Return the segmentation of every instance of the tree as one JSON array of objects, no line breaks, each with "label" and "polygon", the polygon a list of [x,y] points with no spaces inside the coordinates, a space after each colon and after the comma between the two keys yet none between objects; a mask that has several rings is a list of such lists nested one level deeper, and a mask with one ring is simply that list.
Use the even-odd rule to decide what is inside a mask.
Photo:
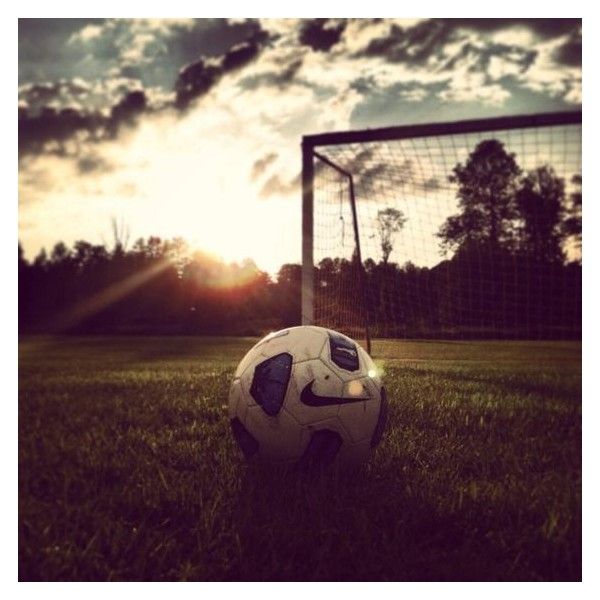
[{"label": "tree", "polygon": [[18,247],[18,265],[19,273],[26,268],[27,268],[28,264],[25,258],[24,251],[20,242],[19,240]]},{"label": "tree", "polygon": [[391,207],[377,211],[377,225],[381,246],[383,263],[387,264],[391,253],[393,249],[392,239],[394,234],[400,231],[406,222],[406,219],[401,211]]},{"label": "tree", "polygon": [[451,250],[455,250],[466,244],[469,245],[485,243],[492,247],[504,246],[510,247],[514,240],[514,221],[516,214],[514,198],[517,185],[517,179],[521,171],[515,160],[515,155],[507,152],[500,141],[493,139],[480,141],[464,164],[458,163],[448,181],[458,184],[457,196],[461,213],[449,217],[440,229],[437,235],[441,240],[441,247],[443,254]]},{"label": "tree", "polygon": [[127,248],[130,232],[128,227],[122,219],[120,223],[115,217],[111,217],[111,226],[113,237],[114,246],[112,251],[116,254],[122,254]]},{"label": "tree", "polygon": [[58,264],[67,261],[71,254],[69,249],[67,247],[63,242],[57,242],[51,252],[51,259],[52,263]]},{"label": "tree", "polygon": [[517,208],[522,221],[519,238],[520,249],[526,254],[538,262],[556,263],[562,261],[564,257],[561,247],[561,227],[565,194],[565,187],[564,180],[556,175],[552,167],[545,165],[529,172],[522,180],[516,195]]},{"label": "tree", "polygon": [[34,259],[33,265],[39,270],[43,270],[47,268],[48,264],[48,259],[46,249],[42,247]]},{"label": "tree", "polygon": [[276,285],[278,296],[278,301],[275,305],[281,319],[281,322],[287,325],[299,325],[301,322],[301,299],[302,269],[301,265],[295,264],[285,264],[280,267],[276,277]]}]

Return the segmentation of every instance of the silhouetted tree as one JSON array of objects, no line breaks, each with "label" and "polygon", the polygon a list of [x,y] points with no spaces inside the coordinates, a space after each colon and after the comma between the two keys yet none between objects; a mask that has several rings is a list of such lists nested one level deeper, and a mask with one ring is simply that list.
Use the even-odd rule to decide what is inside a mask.
[{"label": "silhouetted tree", "polygon": [[517,208],[522,221],[519,239],[520,250],[538,262],[554,263],[563,261],[564,257],[561,247],[561,228],[564,206],[565,189],[564,180],[556,175],[553,169],[546,165],[530,171],[522,180],[516,195]]},{"label": "silhouetted tree", "polygon": [[388,263],[389,257],[393,249],[392,239],[394,234],[400,231],[406,222],[406,219],[401,211],[392,207],[390,207],[378,211],[377,218],[377,225],[382,253],[382,259],[384,264]]},{"label": "silhouetted tree", "polygon": [[301,325],[301,292],[302,270],[301,265],[295,264],[283,264],[276,275],[278,300],[276,309],[283,322],[293,325]]},{"label": "silhouetted tree", "polygon": [[122,219],[120,223],[114,216],[111,220],[111,227],[113,236],[114,252],[121,252],[127,249],[130,233],[129,228]]},{"label": "silhouetted tree", "polygon": [[511,245],[513,240],[513,222],[516,215],[514,198],[517,185],[517,179],[521,171],[515,160],[515,155],[507,152],[500,140],[490,139],[479,143],[464,164],[457,164],[449,178],[450,182],[458,184],[457,195],[461,212],[448,218],[437,234],[440,239],[443,253],[456,249],[465,243],[476,242],[486,242],[490,247],[502,245]]}]

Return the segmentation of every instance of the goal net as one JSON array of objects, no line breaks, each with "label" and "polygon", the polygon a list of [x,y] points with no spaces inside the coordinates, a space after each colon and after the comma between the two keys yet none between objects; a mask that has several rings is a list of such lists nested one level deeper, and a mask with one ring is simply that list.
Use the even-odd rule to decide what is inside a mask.
[{"label": "goal net", "polygon": [[578,338],[581,334],[581,114],[572,112],[306,136],[303,141],[303,322],[332,327],[358,339],[367,337],[478,339],[553,339]]}]

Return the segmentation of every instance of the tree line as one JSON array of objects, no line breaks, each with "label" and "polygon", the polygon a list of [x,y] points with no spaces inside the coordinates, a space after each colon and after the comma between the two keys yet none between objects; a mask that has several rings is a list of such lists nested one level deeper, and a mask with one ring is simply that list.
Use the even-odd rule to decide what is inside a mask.
[{"label": "tree line", "polygon": [[230,264],[203,252],[190,252],[183,239],[163,240],[157,237],[137,240],[129,250],[119,241],[112,248],[79,240],[70,248],[59,241],[48,255],[43,249],[31,262],[26,260],[19,245],[19,330],[23,333],[59,332],[80,333],[227,334],[255,335],[275,327],[300,323],[300,265],[283,265],[274,279],[259,269],[251,260]]},{"label": "tree line", "polygon": [[[459,211],[445,220],[437,233],[441,256],[453,256],[430,268],[417,267],[409,262],[402,266],[390,261],[396,237],[408,223],[405,214],[395,206],[378,210],[375,223],[382,257],[378,263],[371,259],[359,266],[355,255],[351,260],[323,259],[316,274],[318,303],[325,313],[324,321],[338,327],[351,322],[355,330],[368,320],[374,336],[404,337],[569,338],[581,336],[581,253],[582,211],[581,174],[573,173],[568,194],[565,180],[548,164],[523,172],[513,153],[509,153],[498,139],[480,141],[464,163],[457,163],[448,178],[456,187]],[[334,299],[346,296],[347,301],[338,307]]]},{"label": "tree line", "polygon": [[[382,257],[377,261],[370,257],[361,265],[356,258],[327,257],[314,267],[315,312],[318,322],[358,336],[367,318],[374,336],[474,338],[572,338],[581,336],[581,260],[577,257],[581,247],[581,175],[574,174],[569,195],[564,181],[548,164],[523,174],[515,159],[498,140],[483,140],[462,164],[457,164],[449,178],[456,186],[460,212],[444,221],[438,233],[440,251],[445,258],[432,268],[390,262],[395,239],[408,220],[395,206],[379,210],[376,220]],[[301,323],[301,265],[284,264],[273,278],[250,261],[228,264],[204,252],[191,252],[182,239],[141,238],[131,247],[116,230],[113,248],[78,240],[71,248],[59,241],[48,255],[43,249],[32,261],[26,260],[19,244],[19,332],[24,333],[46,332],[253,335]]]}]

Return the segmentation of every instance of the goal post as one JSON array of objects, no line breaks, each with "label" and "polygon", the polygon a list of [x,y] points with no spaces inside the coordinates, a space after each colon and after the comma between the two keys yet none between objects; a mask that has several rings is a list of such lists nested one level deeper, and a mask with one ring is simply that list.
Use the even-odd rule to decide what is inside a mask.
[{"label": "goal post", "polygon": [[331,168],[343,177],[347,179],[349,203],[352,217],[352,224],[354,244],[354,256],[358,269],[361,291],[361,297],[358,301],[362,300],[364,309],[363,312],[364,332],[367,351],[371,354],[371,345],[369,321],[370,316],[369,303],[369,297],[367,289],[367,280],[364,266],[362,258],[361,246],[356,205],[356,196],[353,175],[331,161],[325,156],[313,150],[313,156],[321,163]]},{"label": "goal post", "polygon": [[302,323],[329,326],[365,341],[370,352],[370,337],[477,339],[481,338],[571,338],[581,336],[581,112],[562,112],[307,135],[302,139]]},{"label": "goal post", "polygon": [[301,319],[302,325],[312,325],[314,321],[314,302],[313,287],[314,283],[313,270],[314,261],[313,254],[313,206],[314,202],[313,193],[313,181],[314,173],[313,158],[314,148],[310,143],[303,140],[302,149],[302,262],[301,299]]}]

